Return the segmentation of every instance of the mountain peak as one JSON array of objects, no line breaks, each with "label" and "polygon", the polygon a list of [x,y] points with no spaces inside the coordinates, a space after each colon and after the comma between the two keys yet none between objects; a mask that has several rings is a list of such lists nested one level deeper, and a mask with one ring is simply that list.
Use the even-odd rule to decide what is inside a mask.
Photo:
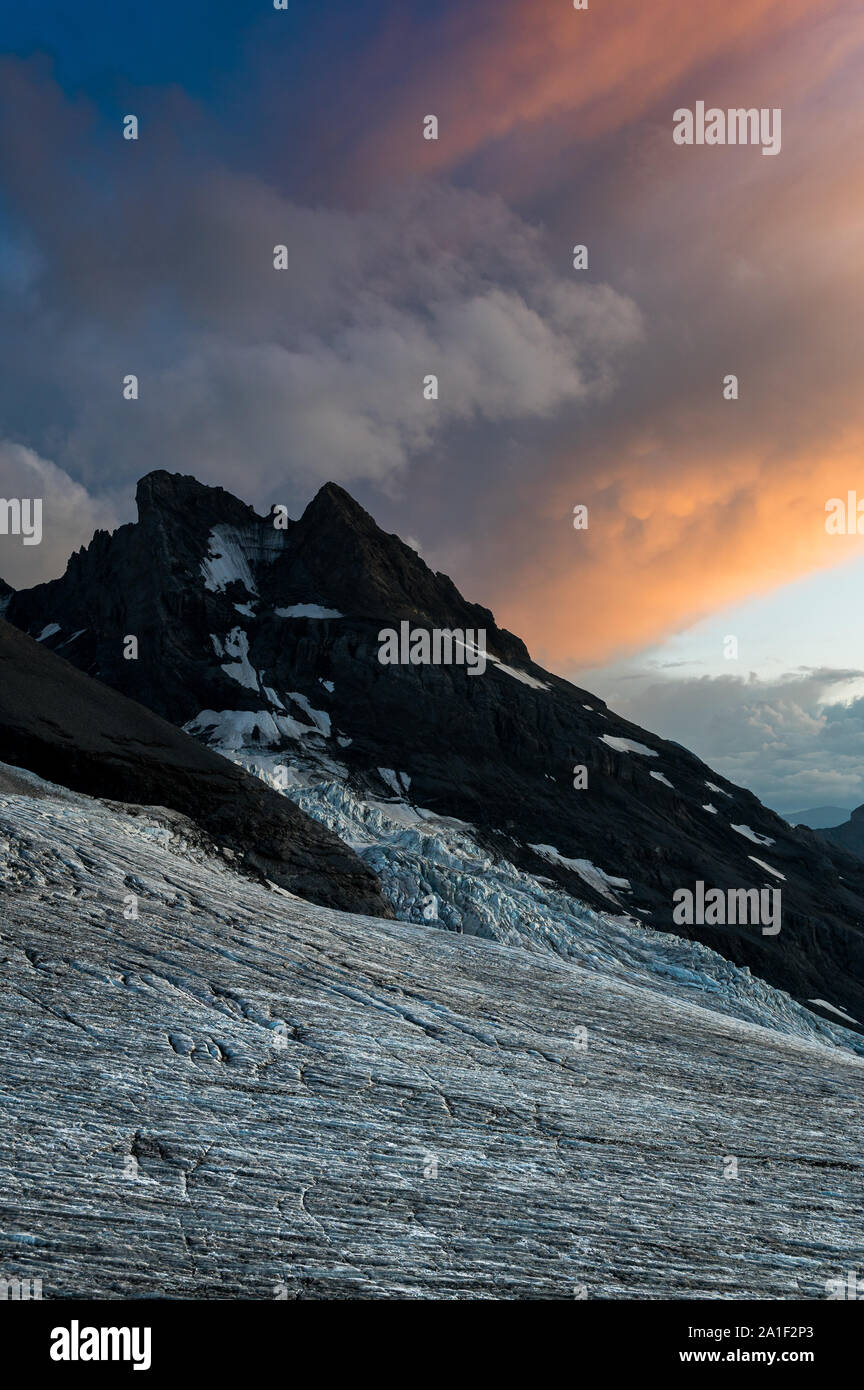
[{"label": "mountain peak", "polygon": [[254,510],[221,487],[203,484],[194,477],[159,469],[150,472],[139,480],[136,491],[139,522],[178,513],[185,519],[192,518],[199,521],[221,521],[240,525],[258,519]]},{"label": "mountain peak", "polygon": [[[91,544],[62,578],[10,598],[7,619],[41,640],[28,649],[34,663],[45,647],[235,759],[274,779],[290,767],[293,788],[340,781],[378,801],[383,788],[417,810],[411,833],[427,814],[452,818],[470,829],[482,849],[604,911],[625,909],[654,928],[697,939],[805,1001],[823,999],[864,1021],[864,865],[842,850],[857,850],[859,815],[846,827],[824,833],[796,830],[681,747],[632,725],[593,697],[534,664],[521,640],[496,626],[492,612],[470,602],[396,535],[386,532],[338,483],[326,483],[293,526],[284,530],[225,491],[161,469],[142,479],[138,495],[143,519]],[[744,930],[747,920],[678,921],[675,893],[700,882],[722,892],[782,890],[782,938]],[[467,633],[481,631],[488,660],[484,671],[466,669]],[[400,660],[382,662],[382,629],[400,633]],[[410,889],[394,888],[400,904],[436,890],[425,875]],[[454,922],[483,935],[485,919],[471,907]],[[402,623],[428,641],[403,653]],[[137,637],[138,660],[126,659],[127,633]],[[393,882],[402,885],[403,861],[394,861]]]},{"label": "mountain peak", "polygon": [[300,521],[319,529],[334,521],[347,526],[358,532],[369,534],[378,532],[379,528],[371,515],[344,488],[332,481],[327,481],[319,490],[304,511]]}]

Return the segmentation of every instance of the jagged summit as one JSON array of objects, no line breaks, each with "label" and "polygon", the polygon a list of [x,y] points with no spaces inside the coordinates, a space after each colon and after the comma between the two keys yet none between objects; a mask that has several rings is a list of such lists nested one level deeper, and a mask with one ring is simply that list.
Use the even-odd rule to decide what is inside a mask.
[{"label": "jagged summit", "polygon": [[[400,537],[387,533],[336,483],[325,483],[297,521],[283,528],[221,489],[160,471],[141,479],[141,520],[93,543],[58,581],[9,596],[7,618],[73,663],[298,796],[311,783],[338,784],[371,805],[390,804],[414,826],[430,814],[464,822],[483,854],[501,856],[542,884],[551,882],[597,910],[630,915],[647,925],[695,938],[804,1001],[823,1000],[864,1022],[864,865],[805,829],[796,829],[684,749],[618,717],[599,699],[535,665],[521,640],[498,626],[489,610],[466,600],[447,576],[435,573]],[[748,922],[673,923],[673,893],[699,882],[721,890],[783,891],[782,933],[770,937]],[[469,675],[464,664],[381,664],[379,633],[404,623],[427,630],[485,630],[489,662],[483,674]],[[453,924],[476,932],[476,913],[453,907]]]},{"label": "jagged summit", "polygon": [[186,528],[198,528],[218,523],[245,526],[263,522],[252,507],[244,503],[221,487],[203,484],[192,476],[155,470],[139,480],[136,490],[136,500],[139,522],[145,526],[155,522],[172,522]]},{"label": "jagged summit", "polygon": [[371,534],[379,530],[372,516],[340,485],[330,480],[322,485],[307,506],[300,521],[312,527],[323,527],[330,523],[343,525],[367,534]]}]

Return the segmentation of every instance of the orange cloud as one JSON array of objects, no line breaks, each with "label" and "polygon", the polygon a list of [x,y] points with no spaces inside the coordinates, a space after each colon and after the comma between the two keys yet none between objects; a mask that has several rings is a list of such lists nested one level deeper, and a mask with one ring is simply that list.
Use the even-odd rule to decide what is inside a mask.
[{"label": "orange cloud", "polygon": [[[853,490],[864,500],[864,429],[857,438],[844,440],[823,456],[789,459],[778,466],[756,456],[702,456],[675,466],[664,484],[644,485],[633,460],[626,461],[593,500],[587,487],[561,489],[543,502],[529,522],[521,521],[504,541],[521,549],[521,561],[511,578],[499,584],[496,617],[505,626],[528,637],[531,651],[558,665],[593,666],[647,646],[726,605],[769,590],[815,570],[828,568],[861,557],[864,536],[827,534],[825,502]],[[574,493],[589,506],[589,529],[576,532],[570,521]]]},{"label": "orange cloud", "polygon": [[[551,121],[532,148],[552,157],[566,141],[603,142],[604,157],[591,185],[592,252],[599,250],[611,285],[633,295],[645,317],[645,341],[605,412],[567,425],[574,441],[532,461],[532,474],[481,553],[455,565],[473,592],[493,594],[496,616],[552,664],[588,667],[643,648],[727,605],[860,556],[861,539],[825,533],[825,502],[854,489],[864,499],[864,338],[864,182],[860,174],[861,83],[852,62],[864,40],[845,3],[642,4],[621,2],[576,13],[565,5],[511,6],[499,33],[488,33],[484,52],[466,49],[446,83],[459,114],[427,156],[433,162],[459,159],[509,131],[516,151],[526,124]],[[687,80],[695,94],[728,105],[783,105],[783,156],[768,160],[739,150],[675,150],[665,128],[646,120],[618,144],[605,140]],[[381,164],[417,153],[405,111],[390,126],[391,145]],[[552,197],[562,224],[586,202],[576,180]],[[741,400],[722,404],[719,386],[726,371],[741,374]],[[569,518],[577,501],[591,507],[590,530],[574,533]],[[541,178],[531,167],[510,178],[499,158],[510,194]],[[454,111],[430,95],[438,73],[420,88],[432,111]]]},{"label": "orange cloud", "polygon": [[[418,65],[402,58],[404,78],[396,92],[390,92],[379,120],[368,107],[364,113],[365,137],[351,155],[351,178],[361,188],[373,180],[450,169],[483,146],[539,122],[566,118],[569,141],[590,142],[635,120],[688,75],[730,61],[734,63],[776,53],[790,35],[843,14],[846,0],[639,0],[593,0],[587,11],[577,11],[565,0],[500,0],[444,12]],[[830,47],[821,46],[814,66],[838,64],[856,43],[854,26],[844,26]],[[398,44],[411,36],[391,32],[370,67],[398,59]],[[438,142],[420,140],[421,120],[426,113],[436,113],[442,126]],[[787,74],[787,58],[781,53],[771,63],[775,86]],[[796,81],[808,68],[798,55],[793,62]],[[759,105],[769,104],[772,94],[763,84]]]}]

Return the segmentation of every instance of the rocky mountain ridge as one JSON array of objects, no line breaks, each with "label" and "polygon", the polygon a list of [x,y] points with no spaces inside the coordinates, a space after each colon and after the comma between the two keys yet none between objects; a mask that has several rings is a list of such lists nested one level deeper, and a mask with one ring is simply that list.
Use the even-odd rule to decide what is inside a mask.
[{"label": "rocky mountain ridge", "polygon": [[[533,663],[522,640],[498,626],[490,610],[465,600],[447,576],[435,573],[398,537],[385,534],[343,488],[327,483],[297,520],[259,515],[232,495],[184,476],[155,472],[138,484],[139,522],[96,535],[90,546],[73,556],[63,578],[10,596],[6,617],[89,674],[131,696],[294,797],[334,785],[365,801],[461,823],[481,850],[601,911],[611,911],[702,942],[802,1001],[823,1000],[852,1020],[864,1019],[864,865],[805,828],[795,828],[682,748],[620,718],[599,699]],[[378,634],[403,622],[429,629],[484,629],[490,659],[483,676],[470,675],[464,665],[381,665]],[[673,895],[700,882],[724,890],[782,890],[782,931],[775,938],[754,925],[673,922]],[[130,635],[137,644],[136,659],[127,659],[125,644]],[[327,815],[323,789],[314,813]]]}]

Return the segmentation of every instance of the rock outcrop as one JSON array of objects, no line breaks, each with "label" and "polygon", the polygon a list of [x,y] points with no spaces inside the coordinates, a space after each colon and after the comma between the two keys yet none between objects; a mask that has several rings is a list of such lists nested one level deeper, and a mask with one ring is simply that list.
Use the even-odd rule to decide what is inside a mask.
[{"label": "rock outcrop", "polygon": [[146,806],[162,805],[190,817],[215,845],[236,856],[242,867],[312,901],[335,907],[392,915],[373,874],[335,835],[270,788],[147,709],[88,676],[0,618],[0,750],[3,760],[67,787],[99,797]]}]

